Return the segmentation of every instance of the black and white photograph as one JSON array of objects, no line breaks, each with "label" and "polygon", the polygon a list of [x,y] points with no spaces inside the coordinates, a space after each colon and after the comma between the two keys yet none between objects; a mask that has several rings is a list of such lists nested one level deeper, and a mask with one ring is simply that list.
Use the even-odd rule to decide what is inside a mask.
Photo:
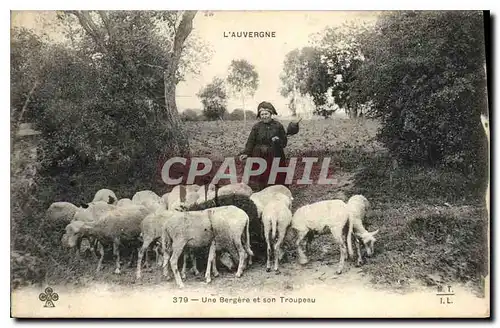
[{"label": "black and white photograph", "polygon": [[491,291],[490,174],[491,40],[490,14],[489,10],[313,10],[10,10],[10,284],[11,318],[489,318]]}]

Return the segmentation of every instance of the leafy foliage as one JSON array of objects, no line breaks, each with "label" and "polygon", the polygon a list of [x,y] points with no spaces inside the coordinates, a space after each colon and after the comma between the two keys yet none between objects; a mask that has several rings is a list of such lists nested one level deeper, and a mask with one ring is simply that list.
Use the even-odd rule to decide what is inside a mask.
[{"label": "leafy foliage", "polygon": [[197,96],[201,99],[203,106],[203,112],[206,118],[210,120],[221,119],[227,111],[227,95],[224,80],[220,78],[215,77],[211,83],[206,86],[199,92]]},{"label": "leafy foliage", "polygon": [[[14,158],[13,156],[11,182],[13,235],[12,244],[15,251],[26,251],[49,262],[53,255],[65,260],[62,252],[54,252],[60,240],[39,229],[46,209],[53,201],[88,202],[99,188],[110,188],[129,197],[139,189],[156,190],[158,161],[165,150],[171,149],[178,134],[175,126],[168,123],[177,117],[176,108],[169,105],[165,98],[167,94],[165,86],[172,85],[175,94],[175,85],[194,63],[189,62],[189,54],[177,65],[172,58],[173,41],[181,30],[179,19],[186,17],[180,12],[115,11],[105,12],[59,13],[59,21],[67,39],[57,42],[24,28],[12,29],[11,54],[11,124],[14,138],[19,123],[30,121],[41,134],[34,139],[35,145],[27,144],[25,139],[12,138]],[[181,47],[184,40],[177,40]],[[173,75],[164,74],[172,71]]]},{"label": "leafy foliage", "polygon": [[357,101],[363,103],[369,100],[373,103],[371,112],[382,119],[383,124],[379,137],[394,155],[405,162],[437,164],[441,163],[469,170],[473,173],[484,171],[483,160],[477,161],[485,158],[485,139],[482,133],[479,116],[486,108],[484,57],[485,47],[483,31],[483,18],[481,12],[401,12],[384,14],[378,22],[374,31],[363,35],[363,53],[366,58],[357,79],[359,93]]},{"label": "leafy foliage", "polygon": [[287,97],[291,95],[291,103],[295,103],[296,92],[303,96],[307,94],[311,96],[316,107],[315,110],[316,114],[327,116],[333,112],[327,111],[324,106],[327,105],[327,92],[330,84],[329,80],[330,78],[328,70],[322,61],[322,54],[317,48],[309,47],[305,47],[300,50],[296,49],[286,55],[284,63],[284,70],[280,77],[283,85],[280,91],[282,96]]},{"label": "leafy foliage", "polygon": [[229,74],[227,78],[227,81],[232,88],[243,97],[248,95],[250,96],[254,95],[259,83],[259,78],[258,74],[255,69],[254,65],[250,64],[247,60],[242,59],[240,60],[232,60],[229,69]]}]

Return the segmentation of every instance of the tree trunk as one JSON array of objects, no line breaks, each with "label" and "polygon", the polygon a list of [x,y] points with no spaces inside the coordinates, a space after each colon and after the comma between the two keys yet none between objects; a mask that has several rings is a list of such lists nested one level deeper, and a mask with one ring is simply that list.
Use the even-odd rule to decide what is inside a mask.
[{"label": "tree trunk", "polygon": [[168,79],[168,72],[164,73],[165,107],[166,106],[163,117],[166,124],[172,136],[168,143],[165,156],[189,156],[190,152],[190,147],[187,134],[182,127],[180,117],[176,105],[175,92],[176,94],[176,82]]},{"label": "tree trunk", "polygon": [[186,11],[183,15],[180,23],[176,31],[173,48],[170,54],[170,61],[167,70],[164,71],[164,85],[165,107],[164,117],[173,138],[168,146],[166,155],[173,154],[180,156],[187,156],[191,153],[187,133],[183,130],[179,114],[176,105],[175,93],[178,80],[176,75],[184,43],[191,32],[193,26],[192,22],[196,14],[196,11]]}]

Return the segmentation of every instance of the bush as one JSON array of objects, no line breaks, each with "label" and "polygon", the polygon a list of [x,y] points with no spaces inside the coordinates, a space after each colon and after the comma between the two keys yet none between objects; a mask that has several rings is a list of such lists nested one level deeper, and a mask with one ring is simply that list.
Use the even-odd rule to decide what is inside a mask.
[{"label": "bush", "polygon": [[374,282],[407,286],[413,280],[419,279],[431,285],[439,283],[432,276],[438,276],[441,283],[473,281],[476,287],[481,288],[482,278],[488,274],[488,259],[487,240],[488,228],[487,221],[477,216],[477,213],[462,213],[458,216],[445,213],[441,214],[432,214],[428,211],[427,215],[421,215],[408,222],[402,230],[394,235],[387,233],[380,237],[380,242],[376,256],[371,259],[365,270],[372,274]]},{"label": "bush", "polygon": [[191,109],[187,109],[183,111],[180,115],[181,120],[186,121],[197,121],[202,119],[202,112],[197,110]]},{"label": "bush", "polygon": [[481,12],[464,11],[442,12],[406,12],[388,13],[381,16],[374,31],[366,34],[364,38],[362,51],[366,59],[358,72],[357,86],[361,103],[372,102],[372,111],[382,119],[382,127],[377,136],[400,162],[415,165],[425,164],[451,166],[479,176],[483,176],[486,169],[486,139],[481,128],[480,113],[486,110],[486,90],[484,66],[485,62],[485,47],[483,17]]}]

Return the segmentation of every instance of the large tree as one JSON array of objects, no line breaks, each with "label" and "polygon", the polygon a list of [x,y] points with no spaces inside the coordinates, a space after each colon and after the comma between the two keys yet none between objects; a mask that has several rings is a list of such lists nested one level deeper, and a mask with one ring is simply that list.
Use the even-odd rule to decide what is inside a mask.
[{"label": "large tree", "polygon": [[[189,154],[189,142],[186,133],[182,128],[179,114],[176,107],[175,94],[176,86],[180,79],[179,74],[179,67],[185,43],[193,28],[193,20],[197,11],[173,12],[110,12],[100,11],[96,13],[85,11],[72,11],[67,12],[76,16],[81,26],[94,42],[97,49],[105,55],[111,56],[117,59],[125,70],[132,76],[136,76],[143,66],[161,70],[163,77],[163,95],[164,105],[160,115],[167,125],[172,139],[168,147],[169,151],[174,154],[185,155]],[[133,50],[141,50],[136,47],[126,47],[133,42],[139,41],[141,37],[150,37],[155,28],[163,30],[164,39],[157,39],[161,44],[161,51],[165,52],[147,62],[138,62]],[[128,31],[133,33],[135,29],[142,31],[136,34],[137,40],[130,40]]]},{"label": "large tree", "polygon": [[222,119],[224,115],[227,111],[227,95],[226,90],[223,79],[215,77],[212,82],[203,88],[197,95],[201,99],[203,106],[203,113],[206,118],[210,120],[218,119]]},{"label": "large tree", "polygon": [[227,79],[227,81],[230,85],[235,93],[241,97],[243,107],[244,121],[246,123],[245,101],[245,97],[254,95],[258,87],[259,82],[259,78],[258,74],[255,69],[254,65],[243,59],[238,60],[233,60],[229,67],[229,73]]},{"label": "large tree", "polygon": [[382,119],[382,128],[379,137],[396,156],[411,163],[440,163],[478,172],[484,172],[484,166],[478,166],[478,159],[484,159],[486,141],[482,133],[479,113],[486,111],[486,83],[484,67],[485,59],[485,46],[483,16],[482,12],[446,11],[410,11],[383,14],[372,32],[366,34],[362,41],[365,60],[358,74],[357,85],[359,92],[359,101],[364,102],[368,99],[373,102],[372,113]]},{"label": "large tree", "polygon": [[282,82],[282,86],[280,91],[282,96],[287,97],[291,97],[290,102],[296,103],[297,93],[301,96],[307,95],[311,96],[315,105],[315,112],[322,115],[326,115],[327,93],[330,83],[330,77],[327,65],[322,60],[322,55],[318,48],[312,47],[305,47],[301,49],[296,49],[290,52],[285,56],[283,73],[279,76]]}]

